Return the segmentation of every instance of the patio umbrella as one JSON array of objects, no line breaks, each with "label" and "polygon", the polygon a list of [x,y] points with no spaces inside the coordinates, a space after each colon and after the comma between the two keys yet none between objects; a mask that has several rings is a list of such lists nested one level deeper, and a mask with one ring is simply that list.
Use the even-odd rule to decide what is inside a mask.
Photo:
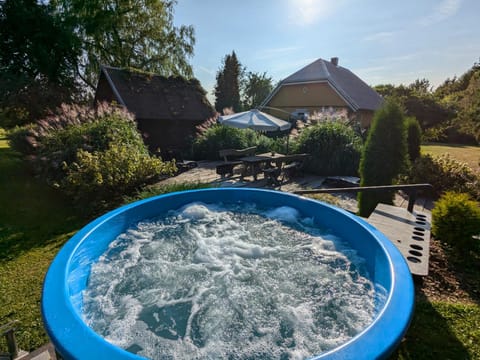
[{"label": "patio umbrella", "polygon": [[290,129],[291,125],[289,122],[280,119],[256,109],[230,115],[220,116],[219,119],[219,123],[224,125],[242,129],[252,129],[258,131],[272,132],[277,131],[282,131]]}]

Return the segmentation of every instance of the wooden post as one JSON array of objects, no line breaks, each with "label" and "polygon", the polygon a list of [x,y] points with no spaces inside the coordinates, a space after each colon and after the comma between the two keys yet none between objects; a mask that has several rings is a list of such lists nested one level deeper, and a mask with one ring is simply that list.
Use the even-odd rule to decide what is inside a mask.
[{"label": "wooden post", "polygon": [[417,193],[417,189],[414,188],[414,189],[409,190],[408,195],[409,199],[408,204],[407,211],[411,213],[413,212],[415,202],[416,202]]},{"label": "wooden post", "polygon": [[55,349],[55,355],[57,359],[58,360],[62,360],[64,359],[59,352]]},{"label": "wooden post", "polygon": [[352,192],[357,193],[362,191],[365,192],[392,191],[402,190],[406,192],[409,196],[409,200],[407,209],[410,213],[413,212],[414,205],[417,197],[417,191],[423,189],[432,190],[432,185],[428,184],[405,184],[403,185],[387,185],[373,186],[359,187],[337,188],[312,189],[308,190],[297,190],[292,193],[303,195],[302,194],[329,193],[342,192]]},{"label": "wooden post", "polygon": [[5,336],[7,344],[8,351],[11,356],[12,359],[15,359],[18,355],[19,350],[18,347],[15,336],[14,331],[14,329],[11,329],[5,333]]},{"label": "wooden post", "polygon": [[11,358],[11,359],[15,359],[19,354],[19,349],[16,340],[14,332],[18,323],[18,319],[4,325],[0,326],[0,336],[4,336],[6,340],[8,352]]}]

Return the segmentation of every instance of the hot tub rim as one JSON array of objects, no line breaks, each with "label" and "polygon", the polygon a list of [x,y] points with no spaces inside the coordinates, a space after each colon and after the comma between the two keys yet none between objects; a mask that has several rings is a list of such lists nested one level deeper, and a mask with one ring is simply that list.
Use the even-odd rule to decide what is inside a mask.
[{"label": "hot tub rim", "polygon": [[[413,314],[414,299],[413,282],[406,261],[396,247],[378,230],[359,217],[335,206],[289,193],[266,189],[210,188],[169,193],[156,196],[119,207],[97,218],[80,229],[59,251],[46,274],[42,291],[41,309],[46,331],[59,352],[66,358],[79,359],[107,358],[144,359],[144,357],[131,353],[107,341],[87,326],[72,304],[69,291],[68,280],[71,259],[88,236],[104,223],[127,211],[151,202],[183,194],[216,191],[243,191],[268,193],[297,198],[307,202],[316,202],[348,217],[366,230],[377,242],[388,261],[391,280],[391,289],[384,305],[370,325],[347,342],[324,353],[312,357],[311,359],[359,359],[359,353],[364,358],[385,358],[396,348],[407,330]],[[93,342],[88,348],[78,344],[79,337]],[[51,314],[50,307],[55,308],[55,314]],[[62,325],[56,323],[60,319]]]}]

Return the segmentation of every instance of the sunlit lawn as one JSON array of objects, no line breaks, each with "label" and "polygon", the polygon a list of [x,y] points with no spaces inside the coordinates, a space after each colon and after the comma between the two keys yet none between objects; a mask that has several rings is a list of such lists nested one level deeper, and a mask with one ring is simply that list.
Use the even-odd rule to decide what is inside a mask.
[{"label": "sunlit lawn", "polygon": [[437,155],[448,154],[455,159],[466,163],[474,170],[480,175],[480,146],[474,146],[451,144],[429,143],[421,146],[422,153],[426,154]]},{"label": "sunlit lawn", "polygon": [[[51,261],[65,241],[88,220],[77,215],[68,202],[45,185],[32,177],[19,155],[9,149],[0,128],[0,325],[15,319],[21,321],[16,335],[22,349],[31,350],[48,342],[43,326],[40,313],[40,299],[43,277]],[[405,339],[391,359],[480,359],[480,312],[478,304],[460,304],[419,302],[416,307],[414,319]],[[0,341],[0,353],[6,345]]]},{"label": "sunlit lawn", "polygon": [[452,359],[480,359],[480,306],[476,304],[470,304],[417,301],[415,307],[414,317],[406,336],[397,350],[390,360],[419,360],[427,359],[431,360]]},{"label": "sunlit lawn", "polygon": [[[20,325],[16,335],[22,349],[29,350],[48,342],[40,316],[40,295],[44,275],[51,261],[61,246],[85,221],[78,218],[71,208],[70,204],[47,186],[34,179],[28,171],[19,155],[8,148],[3,132],[0,128],[0,269],[0,325],[5,324],[12,320],[20,320]],[[5,349],[0,345],[0,352]]]}]

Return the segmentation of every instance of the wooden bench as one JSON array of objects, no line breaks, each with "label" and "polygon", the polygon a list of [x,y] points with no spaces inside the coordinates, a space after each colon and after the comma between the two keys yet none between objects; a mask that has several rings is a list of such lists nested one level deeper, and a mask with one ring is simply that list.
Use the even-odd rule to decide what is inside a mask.
[{"label": "wooden bench", "polygon": [[224,162],[216,166],[216,173],[223,178],[228,174],[231,176],[233,175],[233,171],[236,166],[242,164],[242,161],[238,160],[234,160],[234,159],[247,156],[253,156],[256,150],[256,146],[243,149],[224,149],[219,151],[220,158],[223,158]]},{"label": "wooden bench", "polygon": [[[305,159],[310,155],[307,154],[294,154],[290,155],[286,155],[282,156],[279,160],[272,160],[277,163],[277,166],[269,168],[263,169],[264,176],[267,181],[267,185],[280,185],[285,178],[290,179],[295,176],[299,174],[303,167]],[[278,178],[282,177],[281,180]]]},{"label": "wooden bench", "polygon": [[281,173],[282,169],[277,167],[270,167],[272,168],[267,168],[263,170],[264,176],[267,181],[267,185],[280,185],[279,177]]},{"label": "wooden bench", "polygon": [[286,156],[284,160],[284,164],[282,168],[283,175],[282,180],[285,179],[289,180],[296,176],[302,174],[303,169],[306,159],[311,155],[307,154],[294,154]]}]

